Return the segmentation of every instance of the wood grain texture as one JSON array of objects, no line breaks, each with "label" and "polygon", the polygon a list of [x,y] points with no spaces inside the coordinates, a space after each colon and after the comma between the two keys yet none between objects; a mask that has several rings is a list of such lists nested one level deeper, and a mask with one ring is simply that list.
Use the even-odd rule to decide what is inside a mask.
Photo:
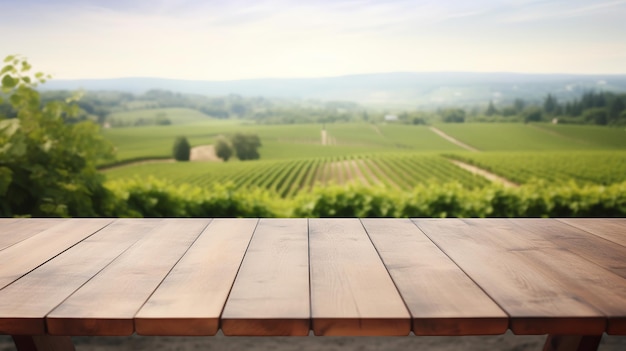
[{"label": "wood grain texture", "polygon": [[248,248],[222,315],[222,329],[225,335],[308,335],[310,319],[308,240],[307,219],[261,219]]},{"label": "wood grain texture", "polygon": [[[606,327],[606,317],[599,309],[589,304],[581,290],[572,286],[569,278],[563,278],[561,274],[569,275],[563,270],[555,271],[553,267],[537,259],[537,254],[549,249],[554,251],[554,244],[537,237],[528,237],[522,234],[517,226],[507,220],[493,219],[467,220],[445,220],[415,219],[413,221],[487,293],[511,318],[510,329],[517,334],[602,334]],[[552,257],[556,261],[563,262],[558,256]]]},{"label": "wood grain texture", "polygon": [[573,294],[602,312],[608,318],[607,333],[625,335],[626,329],[626,278],[618,275],[624,271],[626,252],[622,246],[614,244],[607,246],[608,241],[578,230],[557,221],[532,219],[516,219],[509,221],[517,225],[511,229],[516,231],[518,235],[529,238],[542,238],[549,241],[554,246],[538,251],[527,252],[527,257],[538,262],[551,270],[554,280],[560,283]]},{"label": "wood grain texture", "polygon": [[605,239],[626,247],[626,218],[604,218],[600,219],[596,218],[595,219],[579,218],[573,218],[571,219],[560,219],[560,221],[581,229],[588,232]]},{"label": "wood grain texture", "polygon": [[135,329],[139,335],[214,335],[219,327],[219,318],[242,260],[257,224],[258,219],[214,219],[170,273],[135,317]]},{"label": "wood grain texture", "polygon": [[[540,219],[518,219],[512,221],[520,226],[524,236],[536,236],[547,240],[555,244],[555,248],[561,248],[579,255],[588,260],[626,279],[626,247],[618,245],[614,242],[595,235],[590,235],[590,233],[559,221]],[[626,221],[623,221],[623,232],[626,237]]]},{"label": "wood grain texture", "polygon": [[68,221],[67,219],[29,219],[25,221],[18,219],[0,219],[0,251],[15,244],[41,232],[55,225]]},{"label": "wood grain texture", "polygon": [[315,335],[407,335],[411,329],[410,316],[391,278],[362,225],[358,219],[309,219],[309,226],[312,324]]},{"label": "wood grain texture", "polygon": [[0,218],[0,226],[11,224],[25,219],[23,218],[12,218],[2,217],[4,218]]},{"label": "wood grain texture", "polygon": [[49,314],[46,320],[48,332],[53,335],[131,335],[134,331],[133,317],[210,221],[203,219],[165,219],[161,225],[147,233],[145,237],[138,241]]},{"label": "wood grain texture", "polygon": [[413,320],[413,332],[417,335],[476,335],[503,334],[508,328],[508,316],[448,257],[408,219],[363,219],[361,220],[408,308]]},{"label": "wood grain texture", "polygon": [[58,305],[106,266],[149,230],[154,228],[160,224],[161,220],[126,220],[122,219],[115,222],[39,267],[0,291],[0,334],[27,335],[45,334],[45,316]]},{"label": "wood grain texture", "polygon": [[[5,287],[25,274],[79,242],[83,240],[109,224],[113,220],[107,219],[73,219],[70,221],[65,221],[58,225],[53,226],[35,235],[30,237],[0,251],[0,289]],[[18,223],[24,223],[24,221]]]}]

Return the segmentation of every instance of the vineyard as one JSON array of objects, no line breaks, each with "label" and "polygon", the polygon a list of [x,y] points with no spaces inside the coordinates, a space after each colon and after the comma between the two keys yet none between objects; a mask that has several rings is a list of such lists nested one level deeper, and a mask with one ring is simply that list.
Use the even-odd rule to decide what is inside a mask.
[{"label": "vineyard", "polygon": [[306,192],[318,185],[357,183],[367,186],[383,186],[398,190],[410,190],[421,184],[439,184],[458,182],[467,188],[479,188],[489,183],[486,179],[459,168],[441,156],[430,154],[391,153],[355,156],[315,158],[283,161],[267,161],[224,163],[150,163],[114,169],[106,172],[108,179],[113,180],[132,177],[145,178],[158,173],[160,179],[165,179],[176,184],[189,184],[205,187],[232,182],[236,188],[262,188],[278,194],[283,197],[291,197],[300,192]]},{"label": "vineyard", "polygon": [[448,157],[472,164],[497,174],[519,184],[523,184],[540,179],[552,183],[572,181],[602,185],[606,185],[626,181],[626,152],[620,151],[589,151],[585,152],[515,152],[450,154]]},{"label": "vineyard", "polygon": [[[187,135],[193,145],[211,144],[216,136],[239,131],[258,134],[262,141],[261,161],[193,162],[180,163],[168,162],[140,163],[108,169],[104,172],[108,180],[112,182],[153,177],[177,186],[188,185],[206,189],[228,184],[235,189],[259,189],[285,199],[307,194],[328,186],[352,184],[368,188],[378,188],[396,192],[409,192],[422,185],[440,189],[451,182],[467,190],[487,189],[492,182],[485,177],[511,185],[533,183],[538,179],[549,185],[563,184],[572,181],[582,185],[610,185],[626,181],[626,131],[620,128],[539,124],[449,124],[437,126],[440,130],[462,142],[478,148],[480,152],[468,152],[435,133],[427,126],[388,124],[350,123],[283,125],[256,125],[213,120],[199,124],[175,125],[164,127],[119,128],[106,131],[106,136],[115,143],[122,158],[167,157],[171,152],[170,138],[175,135]],[[452,160],[466,163],[457,165]]]}]

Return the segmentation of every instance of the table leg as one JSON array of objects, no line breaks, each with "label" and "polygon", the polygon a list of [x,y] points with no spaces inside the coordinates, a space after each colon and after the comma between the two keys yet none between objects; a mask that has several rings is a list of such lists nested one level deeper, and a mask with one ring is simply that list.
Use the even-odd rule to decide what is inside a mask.
[{"label": "table leg", "polygon": [[16,346],[18,351],[74,351],[75,348],[71,339],[69,336],[60,336],[40,335],[30,336],[14,335],[12,337]]},{"label": "table leg", "polygon": [[549,335],[544,346],[543,351],[596,351],[603,335]]}]

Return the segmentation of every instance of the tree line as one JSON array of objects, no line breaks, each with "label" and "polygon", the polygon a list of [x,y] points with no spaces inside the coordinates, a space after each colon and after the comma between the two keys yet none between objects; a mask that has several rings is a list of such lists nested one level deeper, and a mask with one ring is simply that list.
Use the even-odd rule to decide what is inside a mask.
[{"label": "tree line", "polygon": [[582,94],[580,98],[567,101],[560,101],[552,94],[547,94],[540,104],[529,104],[521,99],[515,99],[513,104],[503,106],[499,109],[491,100],[485,110],[483,115],[475,118],[480,121],[514,121],[535,122],[544,121],[549,122],[604,125],[626,125],[626,93],[619,93],[603,91],[589,91]]}]

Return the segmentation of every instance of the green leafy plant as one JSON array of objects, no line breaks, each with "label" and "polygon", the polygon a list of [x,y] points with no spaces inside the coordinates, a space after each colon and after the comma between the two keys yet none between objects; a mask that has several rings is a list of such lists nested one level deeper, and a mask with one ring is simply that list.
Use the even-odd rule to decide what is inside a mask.
[{"label": "green leafy plant", "polygon": [[216,156],[226,162],[230,159],[233,153],[233,151],[232,147],[230,143],[226,138],[222,137],[219,137],[215,143],[215,150]]},{"label": "green leafy plant", "polygon": [[173,147],[173,156],[175,160],[180,161],[189,161],[191,151],[191,147],[187,139],[187,138],[181,136],[176,138]]},{"label": "green leafy plant", "polygon": [[30,215],[35,216],[94,216],[102,213],[109,194],[102,184],[103,176],[95,170],[98,160],[112,158],[113,148],[99,133],[99,127],[94,123],[87,121],[71,124],[65,122],[80,112],[75,102],[79,97],[75,96],[62,101],[53,101],[43,104],[35,87],[51,77],[40,72],[30,75],[31,66],[23,57],[12,55],[5,58],[5,65],[0,71],[0,80],[2,84],[2,92],[16,113],[16,117],[0,116],[0,216]]}]

